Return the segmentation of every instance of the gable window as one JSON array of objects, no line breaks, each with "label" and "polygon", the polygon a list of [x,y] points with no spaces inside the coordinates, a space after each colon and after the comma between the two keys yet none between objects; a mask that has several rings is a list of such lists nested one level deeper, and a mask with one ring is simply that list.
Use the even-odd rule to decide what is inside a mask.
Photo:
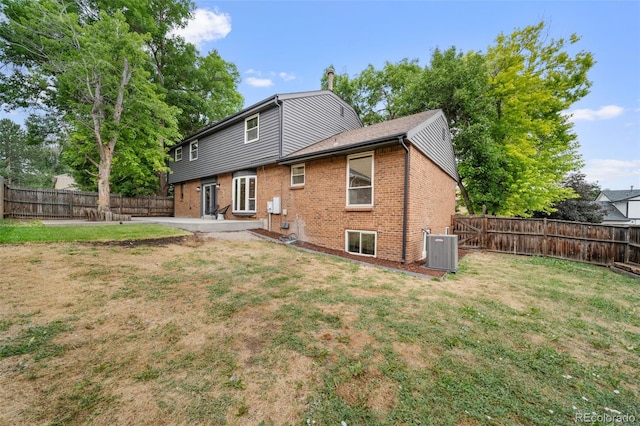
[{"label": "gable window", "polygon": [[350,253],[366,256],[376,256],[376,239],[377,235],[375,231],[369,231],[347,230],[345,233],[345,250]]},{"label": "gable window", "polygon": [[190,143],[190,148],[189,155],[190,161],[196,160],[198,157],[198,141],[194,141]]},{"label": "gable window", "polygon": [[259,114],[257,114],[252,116],[245,119],[245,143],[253,142],[259,139]]},{"label": "gable window", "polygon": [[373,206],[373,174],[374,170],[373,163],[373,152],[358,154],[347,157],[347,206]]},{"label": "gable window", "polygon": [[182,147],[177,147],[175,150],[175,154],[174,158],[176,162],[181,161],[182,159]]},{"label": "gable window", "polygon": [[246,175],[248,176],[234,177],[233,180],[233,199],[232,203],[233,207],[233,213],[246,214],[252,214],[256,213],[256,175]]},{"label": "gable window", "polygon": [[297,164],[291,166],[291,186],[301,186],[305,184],[305,164]]}]

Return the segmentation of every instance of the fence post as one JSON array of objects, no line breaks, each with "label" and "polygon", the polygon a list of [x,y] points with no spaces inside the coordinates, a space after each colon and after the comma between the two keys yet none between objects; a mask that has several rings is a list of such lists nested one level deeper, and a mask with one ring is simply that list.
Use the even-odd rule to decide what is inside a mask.
[{"label": "fence post", "polygon": [[543,234],[542,253],[543,257],[547,258],[547,242],[548,244],[547,237],[547,218],[543,218]]},{"label": "fence post", "polygon": [[[631,227],[627,226],[624,233],[625,247],[624,254],[623,263],[629,263],[630,255],[630,228]],[[615,258],[614,258],[612,263],[616,262],[615,261]]]},{"label": "fence post", "polygon": [[4,206],[5,190],[4,177],[0,176],[0,219],[4,219]]}]

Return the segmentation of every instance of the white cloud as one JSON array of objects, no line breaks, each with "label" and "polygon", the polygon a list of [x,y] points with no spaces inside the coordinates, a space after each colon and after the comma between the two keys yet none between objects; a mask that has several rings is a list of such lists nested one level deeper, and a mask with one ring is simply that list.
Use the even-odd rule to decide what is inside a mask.
[{"label": "white cloud", "polygon": [[606,105],[597,110],[589,109],[578,109],[573,111],[569,111],[567,114],[571,116],[570,121],[574,122],[577,121],[583,121],[604,120],[614,118],[621,115],[626,110],[622,107],[615,105]]},{"label": "white cloud", "polygon": [[297,79],[295,78],[297,77],[293,74],[292,73],[280,72],[279,75],[284,81],[289,81]]},{"label": "white cloud", "polygon": [[[589,181],[597,181],[602,188],[617,189],[625,189],[628,185],[638,181],[640,178],[640,159],[630,160],[597,159],[588,160],[584,171]],[[614,182],[628,182],[624,188],[612,187],[621,185]]]},{"label": "white cloud", "polygon": [[185,28],[178,28],[173,30],[171,34],[182,36],[185,40],[198,46],[205,42],[218,40],[227,36],[231,30],[231,18],[228,14],[220,12],[216,9],[213,11],[205,9],[196,9],[191,20],[190,20]]},{"label": "white cloud", "polygon": [[272,80],[271,79],[263,78],[251,77],[249,77],[244,81],[251,86],[258,87],[269,87],[273,85],[274,84]]},{"label": "white cloud", "polygon": [[249,69],[244,73],[248,74],[261,75],[262,73],[260,71],[252,69]]}]

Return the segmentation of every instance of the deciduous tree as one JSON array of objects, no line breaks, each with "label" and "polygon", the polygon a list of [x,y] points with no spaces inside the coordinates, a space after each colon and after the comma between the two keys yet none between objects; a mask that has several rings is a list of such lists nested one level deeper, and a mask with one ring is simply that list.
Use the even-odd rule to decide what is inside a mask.
[{"label": "deciduous tree", "polygon": [[[51,0],[35,2],[16,0],[1,0],[2,11],[6,18],[0,25],[0,35],[2,62],[12,64],[12,73],[2,76],[2,86],[10,89],[11,96],[2,100],[6,102],[41,104],[58,111],[70,129],[70,142],[77,159],[82,158],[87,172],[96,178],[98,193],[98,211],[105,212],[110,209],[110,182],[114,161],[124,161],[115,154],[132,163],[144,161],[156,170],[166,169],[166,153],[158,144],[158,140],[174,141],[179,138],[176,118],[178,110],[167,105],[150,80],[145,65],[149,57],[144,49],[146,36],[129,31],[129,27],[120,11],[115,11],[112,16],[102,11],[93,19],[88,19],[62,2]],[[29,83],[20,87],[22,79]],[[27,96],[17,97],[21,92]]]}]

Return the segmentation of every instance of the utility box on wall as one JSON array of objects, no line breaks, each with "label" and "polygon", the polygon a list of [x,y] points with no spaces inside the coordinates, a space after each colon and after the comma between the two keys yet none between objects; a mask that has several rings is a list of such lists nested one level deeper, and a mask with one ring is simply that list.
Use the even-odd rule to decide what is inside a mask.
[{"label": "utility box on wall", "polygon": [[270,214],[281,214],[281,198],[279,197],[275,197],[271,200],[267,202],[267,212]]},{"label": "utility box on wall", "polygon": [[446,270],[452,272],[456,272],[458,268],[458,235],[427,235],[427,261],[426,265],[428,268],[435,269]]}]

